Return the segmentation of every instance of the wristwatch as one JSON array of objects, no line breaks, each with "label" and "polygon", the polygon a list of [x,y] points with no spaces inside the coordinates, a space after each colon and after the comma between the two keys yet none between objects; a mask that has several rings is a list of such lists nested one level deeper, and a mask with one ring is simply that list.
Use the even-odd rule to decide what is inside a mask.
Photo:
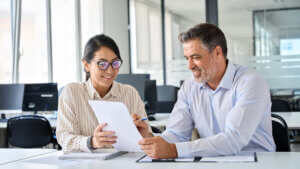
[{"label": "wristwatch", "polygon": [[92,145],[92,140],[93,136],[89,136],[87,140],[87,146],[90,150],[94,150],[97,148],[93,148]]}]

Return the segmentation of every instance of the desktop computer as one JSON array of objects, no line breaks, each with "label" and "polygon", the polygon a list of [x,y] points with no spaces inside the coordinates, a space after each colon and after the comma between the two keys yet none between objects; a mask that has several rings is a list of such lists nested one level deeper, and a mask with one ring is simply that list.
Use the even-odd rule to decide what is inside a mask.
[{"label": "desktop computer", "polygon": [[154,120],[154,117],[151,115],[155,114],[157,107],[157,97],[156,80],[150,80],[150,75],[148,74],[119,74],[116,79],[116,81],[124,84],[128,84],[134,87],[138,92],[141,98],[144,102],[145,103],[145,107],[149,120]]},{"label": "desktop computer", "polygon": [[0,107],[1,119],[0,121],[7,121],[6,114],[13,113],[21,113],[22,111],[22,106],[24,90],[24,84],[0,84]]},{"label": "desktop computer", "polygon": [[157,91],[156,80],[146,80],[145,83],[145,107],[148,117],[149,121],[154,120],[156,119],[152,116],[157,112],[158,103],[157,98]]},{"label": "desktop computer", "polygon": [[43,83],[39,84],[25,84],[24,91],[24,96],[23,100],[22,109],[24,111],[31,111],[35,113],[36,115],[37,111],[56,111],[58,107],[58,94],[57,83]]},{"label": "desktop computer", "polygon": [[116,79],[116,81],[124,84],[128,84],[134,87],[138,92],[142,100],[145,101],[145,80],[150,80],[150,75],[148,74],[119,74]]}]

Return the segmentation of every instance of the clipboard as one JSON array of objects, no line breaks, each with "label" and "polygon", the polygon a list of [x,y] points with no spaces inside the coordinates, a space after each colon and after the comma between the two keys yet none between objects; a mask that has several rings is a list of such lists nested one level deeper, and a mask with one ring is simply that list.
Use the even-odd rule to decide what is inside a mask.
[{"label": "clipboard", "polygon": [[257,157],[256,152],[243,152],[236,155],[225,156],[209,157],[200,157],[184,158],[166,159],[153,159],[149,157],[146,155],[143,156],[136,161],[138,163],[142,163],[161,162],[194,162],[213,163],[230,163],[251,162],[257,162]]},{"label": "clipboard", "polygon": [[136,161],[138,163],[144,163],[159,162],[198,162],[203,158],[201,157],[185,158],[167,159],[153,159],[149,157],[146,155],[143,156]]}]

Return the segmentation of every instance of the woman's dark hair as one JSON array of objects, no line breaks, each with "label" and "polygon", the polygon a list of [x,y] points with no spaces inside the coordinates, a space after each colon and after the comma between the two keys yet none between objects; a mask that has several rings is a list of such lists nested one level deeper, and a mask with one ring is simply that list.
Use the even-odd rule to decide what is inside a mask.
[{"label": "woman's dark hair", "polygon": [[223,52],[225,59],[227,56],[227,44],[225,36],[223,32],[216,26],[212,24],[208,23],[204,23],[196,25],[185,32],[181,33],[178,37],[179,41],[183,43],[189,41],[189,40],[198,39],[202,42],[201,43],[208,48],[209,52],[212,52],[215,47],[219,45],[220,47],[221,45],[222,51]]},{"label": "woman's dark hair", "polygon": [[[82,60],[86,60],[90,65],[92,59],[93,59],[95,52],[99,50],[100,48],[104,46],[109,48],[110,49],[117,55],[120,60],[122,60],[120,54],[119,49],[117,45],[113,39],[108,36],[107,36],[103,34],[99,34],[101,35],[96,35],[89,39],[85,46],[84,53]],[[86,72],[86,70],[85,69],[86,75],[86,79],[87,81],[90,77],[90,72]]]}]

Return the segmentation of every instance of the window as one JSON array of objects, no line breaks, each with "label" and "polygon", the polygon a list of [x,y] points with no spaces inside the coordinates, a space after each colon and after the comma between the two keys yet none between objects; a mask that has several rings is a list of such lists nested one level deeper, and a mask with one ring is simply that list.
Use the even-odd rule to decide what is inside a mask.
[{"label": "window", "polygon": [[298,49],[300,36],[300,23],[298,17],[300,14],[300,3],[295,1],[282,1],[279,3],[275,1],[271,2],[261,1],[249,1],[235,0],[221,1],[219,0],[219,25],[224,32],[227,39],[228,47],[228,56],[229,60],[235,63],[245,65],[253,69],[262,76],[264,77],[272,90],[283,89],[295,89],[299,88],[300,81],[300,77],[299,73],[300,69],[300,53]]},{"label": "window", "polygon": [[19,72],[19,83],[35,83],[48,82],[48,70],[47,47],[47,41],[46,18],[46,8],[45,1],[37,0],[29,0],[25,2],[27,3],[22,3],[21,25],[20,42],[20,49]]},{"label": "window", "polygon": [[76,69],[76,56],[75,52],[76,52],[75,48],[76,44],[75,39],[75,4],[74,0],[63,0],[65,1],[57,0],[51,0],[51,7],[52,13],[51,11],[52,23],[52,38],[53,60],[53,80],[58,83],[58,88],[62,87],[71,82],[77,82]]},{"label": "window", "polygon": [[166,63],[167,85],[180,86],[180,81],[184,80],[188,77],[192,76],[191,72],[188,68],[187,60],[184,58],[183,49],[182,45],[178,39],[178,35],[183,32],[186,31],[193,26],[197,24],[205,22],[205,0],[187,0],[183,1],[165,0],[165,18],[166,52]]},{"label": "window", "polygon": [[163,84],[163,76],[162,53],[162,49],[161,12],[160,1],[157,0],[152,2],[148,1],[136,0],[130,0],[130,6],[131,40],[131,65],[132,73],[148,73],[151,75],[151,79],[155,79],[158,86]]},{"label": "window", "polygon": [[163,70],[163,55],[161,9],[161,0],[155,0],[150,1],[142,0],[130,0],[130,13],[131,43],[131,67],[133,73],[148,73],[151,75],[151,79],[156,79],[158,85],[164,85],[163,76],[163,72],[166,71],[166,85],[172,85],[179,86],[181,80],[185,80],[187,77],[192,75],[188,69],[186,60],[184,59],[182,45],[177,38],[180,33],[186,30],[194,25],[205,21],[205,0],[188,0],[184,1],[178,0],[165,0],[165,23],[164,21],[165,32],[166,70]]},{"label": "window", "polygon": [[101,14],[100,16],[101,11],[100,6],[101,5],[99,0],[81,0],[81,16],[82,44],[82,51],[83,53],[84,49],[86,43],[91,37],[96,35],[102,33],[100,26]]},{"label": "window", "polygon": [[12,82],[12,70],[13,64],[12,66],[13,61],[12,52],[12,41],[11,36],[12,38],[11,30],[10,1],[11,0],[1,0],[0,7],[0,61],[1,59],[0,66],[0,83],[8,83]]}]

